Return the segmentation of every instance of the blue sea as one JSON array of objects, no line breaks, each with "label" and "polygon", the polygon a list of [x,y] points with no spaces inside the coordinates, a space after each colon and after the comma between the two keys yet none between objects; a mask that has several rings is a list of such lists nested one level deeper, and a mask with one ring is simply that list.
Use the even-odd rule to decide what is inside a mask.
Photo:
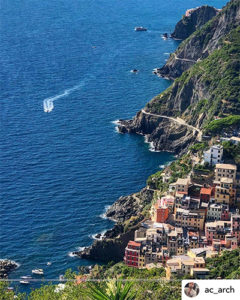
[{"label": "blue sea", "polygon": [[[180,19],[187,9],[205,4],[213,5],[219,8],[227,1],[219,0],[100,0],[1,0],[0,15],[0,94],[1,98],[0,173],[0,257],[14,260],[20,264],[19,268],[11,274],[10,279],[30,274],[33,268],[44,268],[46,278],[57,278],[69,268],[76,270],[79,265],[89,265],[94,262],[71,257],[70,253],[93,242],[93,235],[112,227],[113,223],[101,216],[109,205],[121,196],[136,192],[143,188],[149,175],[161,169],[163,165],[174,159],[171,154],[152,152],[142,137],[131,135],[122,135],[116,132],[114,121],[120,118],[131,118],[154,96],[168,87],[171,82],[152,75],[152,69],[163,65],[171,52],[175,50],[179,42],[171,39],[163,40],[160,35],[165,32],[172,32],[176,23]],[[134,32],[134,26],[144,26],[148,28],[148,32]],[[135,68],[140,71],[136,74],[129,72]],[[52,262],[51,266],[45,265],[48,261]]]}]

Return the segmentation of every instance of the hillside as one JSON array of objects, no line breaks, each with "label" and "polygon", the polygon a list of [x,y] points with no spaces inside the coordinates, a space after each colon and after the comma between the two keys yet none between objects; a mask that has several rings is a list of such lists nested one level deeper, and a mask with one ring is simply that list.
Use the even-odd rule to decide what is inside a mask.
[{"label": "hillside", "polygon": [[[56,287],[52,285],[45,286],[32,292],[28,297],[22,294],[18,294],[15,299],[24,300],[22,299],[34,300],[57,299],[55,300],[68,299],[74,300],[83,299],[105,299],[104,297],[94,298],[93,288],[105,295],[109,295],[109,289],[116,292],[115,285],[115,280],[124,280],[123,285],[128,286],[129,290],[129,298],[124,298],[122,299],[142,300],[146,299],[173,300],[181,300],[181,281],[176,280],[180,278],[174,278],[171,282],[166,281],[164,268],[154,268],[150,270],[142,269],[143,270],[128,267],[121,263],[118,264],[105,266],[100,266],[96,265],[92,270],[90,275],[86,275],[80,271],[79,278],[83,278],[81,282],[79,279],[80,284],[76,285],[73,281],[69,281],[63,290],[60,290],[56,293],[55,291]],[[240,279],[240,249],[235,250],[230,252],[226,250],[220,257],[212,258],[207,260],[207,265],[210,270],[210,279],[222,278],[235,279]],[[0,285],[0,293],[1,299],[7,299],[12,300],[14,296],[13,292],[8,292],[6,283],[1,282]],[[75,279],[76,274],[67,271],[65,277],[71,280]],[[89,279],[100,280],[97,284],[90,282],[85,283],[87,278]],[[109,279],[109,281],[101,281],[101,279]],[[114,298],[105,298],[109,300]],[[123,291],[123,287],[119,290]]]},{"label": "hillside", "polygon": [[214,17],[218,12],[217,8],[211,7],[206,5],[206,6],[197,7],[196,9],[192,9],[188,14],[189,15],[184,15],[180,21],[176,24],[174,31],[171,35],[173,38],[178,39],[185,39],[189,37],[192,33],[198,29],[199,29],[206,23]]},{"label": "hillside", "polygon": [[196,31],[181,44],[175,53],[175,55],[171,55],[165,66],[160,69],[159,74],[161,76],[174,79],[178,77],[185,71],[199,60],[201,60],[207,57],[215,50],[221,47],[221,39],[229,33],[233,29],[240,25],[240,0],[231,0],[221,11],[200,29]]},{"label": "hillside", "polygon": [[[119,127],[120,132],[125,133],[134,133],[145,135],[148,141],[153,143],[154,149],[172,151],[179,154],[186,151],[189,145],[195,141],[200,140],[203,134],[216,134],[218,130],[214,127],[222,127],[221,123],[224,124],[224,130],[239,128],[240,102],[240,29],[238,16],[240,16],[240,0],[230,2],[221,13],[220,13],[200,30],[193,34],[188,40],[183,43],[172,57],[179,54],[189,43],[192,43],[192,53],[198,52],[200,56],[199,42],[194,42],[197,36],[206,39],[206,28],[209,28],[207,35],[212,37],[207,43],[209,51],[207,57],[197,62],[176,79],[172,85],[166,90],[151,100],[144,109],[137,113],[136,117],[132,120],[122,121]],[[225,20],[222,24],[221,38],[211,41],[217,33],[213,24],[223,19],[223,15]],[[233,17],[229,21],[229,16]],[[205,54],[201,52],[203,58]],[[215,121],[216,118],[222,119]]]}]

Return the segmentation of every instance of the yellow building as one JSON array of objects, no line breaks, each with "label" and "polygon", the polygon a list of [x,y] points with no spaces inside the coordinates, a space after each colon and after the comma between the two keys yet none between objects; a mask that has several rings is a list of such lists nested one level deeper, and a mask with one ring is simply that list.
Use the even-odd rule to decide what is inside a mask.
[{"label": "yellow building", "polygon": [[173,259],[169,259],[166,263],[166,268],[165,266],[166,274],[166,279],[169,280],[171,279],[172,275],[191,275],[191,276],[195,275],[199,273],[202,278],[208,274],[209,270],[205,268],[205,259],[202,257],[194,257],[194,258],[184,255],[186,256],[177,256]]},{"label": "yellow building", "polygon": [[216,164],[215,173],[215,181],[220,182],[222,178],[228,178],[233,179],[233,183],[235,184],[237,170],[237,166],[236,165],[228,164]]},{"label": "yellow building", "polygon": [[187,195],[188,194],[188,190],[190,182],[191,181],[187,178],[183,179],[182,178],[178,178],[177,182],[176,183],[176,194],[180,193],[181,195],[182,193]]},{"label": "yellow building", "polygon": [[220,183],[216,186],[215,191],[215,197],[216,203],[225,204],[227,204],[231,206],[235,204],[236,198],[236,190],[234,187],[234,182],[233,178],[230,178],[224,177],[220,179]]},{"label": "yellow building", "polygon": [[138,261],[138,267],[141,268],[145,268],[145,257],[142,255],[140,255]]},{"label": "yellow building", "polygon": [[205,217],[205,211],[203,210],[198,210],[192,211],[179,208],[176,209],[175,220],[175,225],[181,227],[185,227],[201,230],[199,231],[203,231],[204,227]]}]

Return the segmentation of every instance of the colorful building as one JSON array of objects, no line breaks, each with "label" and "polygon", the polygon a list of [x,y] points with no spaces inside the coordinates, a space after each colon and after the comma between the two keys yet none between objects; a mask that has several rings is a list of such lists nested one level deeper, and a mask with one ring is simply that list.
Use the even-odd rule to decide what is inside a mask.
[{"label": "colorful building", "polygon": [[205,210],[198,210],[192,211],[179,208],[177,210],[176,208],[175,221],[175,225],[179,227],[186,227],[190,229],[201,230],[202,232],[204,228],[205,216]]},{"label": "colorful building", "polygon": [[212,244],[213,239],[215,239],[224,240],[226,235],[230,233],[231,233],[231,221],[217,221],[213,222],[207,223],[205,225],[205,233],[207,240],[208,244]]},{"label": "colorful building", "polygon": [[232,164],[216,164],[215,173],[215,181],[220,182],[221,180],[221,178],[228,178],[233,179],[233,183],[235,183],[236,178],[237,166]]},{"label": "colorful building", "polygon": [[212,187],[208,188],[203,188],[205,187],[201,188],[200,193],[200,200],[203,202],[209,203],[211,199],[211,198],[214,194],[214,189]]},{"label": "colorful building", "polygon": [[215,189],[215,199],[216,203],[226,204],[230,206],[232,206],[235,204],[236,200],[236,190],[234,187],[234,183],[233,178],[228,178],[224,177],[220,179],[220,183],[218,184],[217,185]]},{"label": "colorful building", "polygon": [[139,266],[140,251],[141,243],[140,243],[133,241],[129,241],[127,246],[125,249],[125,255],[124,260],[127,266],[129,266],[138,268]]}]

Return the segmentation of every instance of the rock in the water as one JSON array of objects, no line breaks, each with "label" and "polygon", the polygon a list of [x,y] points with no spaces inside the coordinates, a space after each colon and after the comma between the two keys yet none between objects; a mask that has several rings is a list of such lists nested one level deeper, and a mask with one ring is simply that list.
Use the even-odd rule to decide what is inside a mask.
[{"label": "rock in the water", "polygon": [[0,278],[6,278],[11,271],[15,270],[18,266],[16,262],[4,259],[5,260],[0,260]]}]

